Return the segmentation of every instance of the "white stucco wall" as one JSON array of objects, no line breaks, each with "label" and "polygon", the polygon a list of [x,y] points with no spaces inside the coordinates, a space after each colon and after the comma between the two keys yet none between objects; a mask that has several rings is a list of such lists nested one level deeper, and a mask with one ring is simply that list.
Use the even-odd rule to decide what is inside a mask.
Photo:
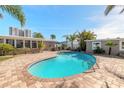
[{"label": "white stucco wall", "polygon": [[[75,41],[73,43],[73,48],[78,48],[79,46],[79,42]],[[68,42],[67,45],[67,47],[71,47],[71,42]]]}]

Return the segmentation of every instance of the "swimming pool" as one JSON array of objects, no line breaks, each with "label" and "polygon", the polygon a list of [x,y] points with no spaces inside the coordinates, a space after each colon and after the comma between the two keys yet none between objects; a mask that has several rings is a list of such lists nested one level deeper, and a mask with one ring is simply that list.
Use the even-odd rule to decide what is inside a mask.
[{"label": "swimming pool", "polygon": [[74,75],[82,73],[90,69],[96,62],[96,60],[94,56],[87,54],[79,52],[62,52],[64,53],[59,53],[57,56],[57,57],[52,58],[40,61],[40,62],[35,63],[30,66],[29,65],[28,72],[34,76],[36,76],[42,78],[61,78]]}]

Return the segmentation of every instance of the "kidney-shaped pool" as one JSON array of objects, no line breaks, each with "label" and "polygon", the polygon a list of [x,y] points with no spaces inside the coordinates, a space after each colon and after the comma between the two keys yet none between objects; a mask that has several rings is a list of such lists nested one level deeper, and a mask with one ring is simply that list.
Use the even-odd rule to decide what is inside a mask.
[{"label": "kidney-shaped pool", "polygon": [[34,76],[36,76],[42,78],[61,78],[74,75],[82,73],[90,69],[96,62],[96,60],[94,56],[87,54],[79,52],[62,52],[64,53],[59,53],[57,57],[52,58],[40,61],[35,63],[30,66],[29,65],[28,72]]}]

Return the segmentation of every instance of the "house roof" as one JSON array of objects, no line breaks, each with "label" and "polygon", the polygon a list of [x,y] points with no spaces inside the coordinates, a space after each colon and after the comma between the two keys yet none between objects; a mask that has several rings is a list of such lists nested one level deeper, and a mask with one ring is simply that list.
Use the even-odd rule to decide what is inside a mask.
[{"label": "house roof", "polygon": [[55,40],[49,39],[45,39],[37,38],[29,37],[17,36],[0,36],[0,38],[12,39],[16,39],[27,40],[33,40],[42,41],[40,40],[45,41],[50,41],[57,42]]},{"label": "house roof", "polygon": [[124,40],[124,38],[105,38],[107,39],[102,39],[90,40],[85,40],[86,42],[95,41],[101,41],[114,40]]}]

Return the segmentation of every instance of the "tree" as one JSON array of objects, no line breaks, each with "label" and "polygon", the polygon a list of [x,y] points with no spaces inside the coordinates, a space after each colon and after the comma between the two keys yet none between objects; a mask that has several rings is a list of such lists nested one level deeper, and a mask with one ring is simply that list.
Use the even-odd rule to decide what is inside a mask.
[{"label": "tree", "polygon": [[109,47],[109,53],[107,54],[111,55],[112,46],[113,47],[117,45],[118,44],[114,44],[113,41],[109,40],[108,40],[105,45]]},{"label": "tree", "polygon": [[0,14],[0,18],[3,18],[3,16],[4,15]]},{"label": "tree", "polygon": [[[115,8],[116,5],[108,5],[105,10],[104,14],[107,15],[111,12],[113,8]],[[121,13],[123,13],[124,11],[124,6],[120,12]]]},{"label": "tree", "polygon": [[8,44],[0,43],[0,55],[4,56],[5,54],[9,52],[14,50],[14,47],[12,45]]},{"label": "tree", "polygon": [[[22,10],[22,7],[18,5],[0,5],[0,9],[4,12],[5,11],[6,12],[15,18],[15,19],[19,20],[19,21],[22,27],[23,26],[24,26],[26,21],[24,13]],[[3,18],[3,16],[0,12],[0,18]]]},{"label": "tree", "polygon": [[67,35],[62,36],[66,39],[66,44],[67,44],[69,36]]},{"label": "tree", "polygon": [[51,34],[50,37],[52,39],[56,39],[56,36],[53,34]]},{"label": "tree", "polygon": [[38,46],[39,50],[41,51],[46,47],[44,43],[42,42],[44,41],[40,42],[39,41]]},{"label": "tree", "polygon": [[73,43],[76,39],[77,38],[75,33],[73,34],[68,36],[68,39],[71,43],[71,47],[73,50]]},{"label": "tree", "polygon": [[94,32],[83,30],[85,31],[79,32],[78,31],[77,37],[79,41],[80,50],[81,50],[85,51],[86,49],[86,44],[85,40],[89,40],[96,39],[96,34],[94,34]]},{"label": "tree", "polygon": [[34,32],[33,35],[34,38],[44,38],[42,34],[37,32]]}]

